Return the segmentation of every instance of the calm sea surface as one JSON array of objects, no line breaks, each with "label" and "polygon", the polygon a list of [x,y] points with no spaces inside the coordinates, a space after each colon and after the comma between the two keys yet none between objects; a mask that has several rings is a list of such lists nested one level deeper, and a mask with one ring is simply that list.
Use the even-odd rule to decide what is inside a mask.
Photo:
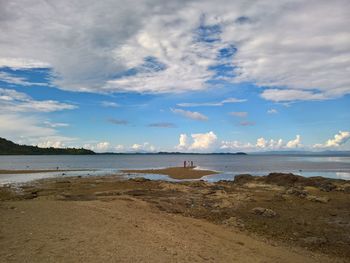
[{"label": "calm sea surface", "polygon": [[[182,166],[184,160],[193,161],[196,166],[200,169],[208,169],[221,172],[217,175],[209,176],[203,178],[209,181],[215,181],[224,179],[228,180],[232,180],[236,174],[248,173],[256,175],[264,175],[270,172],[290,172],[306,176],[321,176],[333,178],[338,178],[350,180],[350,157],[304,156],[283,156],[249,155],[245,156],[237,155],[88,155],[86,156],[0,156],[0,169],[25,169],[29,170],[38,169],[57,169],[81,169],[85,171],[58,172],[34,174],[8,175],[0,175],[0,184],[16,182],[23,182],[35,179],[61,176],[84,175],[103,175],[116,173],[121,169],[136,168],[134,169],[149,168],[161,168],[173,166]],[[146,175],[146,177],[153,179],[163,179],[168,180],[167,176],[155,175]],[[132,177],[137,175],[126,175]]]}]

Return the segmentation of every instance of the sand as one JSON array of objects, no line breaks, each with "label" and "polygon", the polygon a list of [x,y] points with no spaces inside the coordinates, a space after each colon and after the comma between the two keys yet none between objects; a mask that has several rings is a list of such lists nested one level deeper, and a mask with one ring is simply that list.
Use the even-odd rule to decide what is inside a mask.
[{"label": "sand", "polygon": [[127,173],[151,174],[157,174],[166,175],[174,179],[199,179],[203,177],[203,176],[216,174],[219,172],[208,170],[197,170],[193,168],[189,167],[188,168],[180,167],[168,167],[170,168],[159,169],[155,169],[133,170],[122,170],[122,172]]},{"label": "sand", "polygon": [[72,177],[40,180],[20,186],[12,187],[0,187],[0,262],[7,262],[263,262],[350,262],[350,227],[350,183],[342,180],[306,179],[290,175],[279,174],[265,177],[239,176],[236,182],[207,183],[202,181],[186,182],[176,182],[152,181],[141,178],[123,180],[121,176],[87,177]]}]

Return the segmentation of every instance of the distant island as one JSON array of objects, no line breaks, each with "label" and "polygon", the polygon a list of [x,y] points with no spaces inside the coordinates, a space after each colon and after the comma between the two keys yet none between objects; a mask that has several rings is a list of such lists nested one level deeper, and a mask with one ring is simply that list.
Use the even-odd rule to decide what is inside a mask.
[{"label": "distant island", "polygon": [[92,155],[96,153],[92,151],[82,148],[52,148],[54,147],[47,148],[43,148],[36,146],[34,146],[20,145],[13,142],[0,137],[0,155]]}]

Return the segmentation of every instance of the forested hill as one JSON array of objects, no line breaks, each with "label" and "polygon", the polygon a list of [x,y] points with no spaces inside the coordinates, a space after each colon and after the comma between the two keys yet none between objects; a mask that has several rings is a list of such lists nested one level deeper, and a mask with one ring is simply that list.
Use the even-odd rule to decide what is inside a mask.
[{"label": "forested hill", "polygon": [[0,155],[87,155],[96,154],[93,151],[81,148],[80,149],[74,148],[52,148],[54,147],[46,148],[42,148],[35,146],[20,145],[13,142],[0,137]]}]

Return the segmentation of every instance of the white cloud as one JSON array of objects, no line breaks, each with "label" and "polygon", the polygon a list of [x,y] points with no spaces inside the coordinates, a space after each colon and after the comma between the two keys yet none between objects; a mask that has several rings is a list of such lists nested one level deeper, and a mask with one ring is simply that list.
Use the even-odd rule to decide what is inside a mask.
[{"label": "white cloud", "polygon": [[221,144],[220,149],[224,150],[239,151],[265,151],[278,150],[282,150],[286,148],[286,146],[283,141],[282,139],[275,140],[273,139],[268,140],[262,137],[258,138],[255,144],[249,143],[251,142],[245,143],[236,140],[234,141],[222,141]]},{"label": "white cloud", "polygon": [[115,151],[118,152],[123,152],[125,148],[124,145],[119,145],[121,144],[115,146]]},{"label": "white cloud", "polygon": [[180,150],[184,150],[188,147],[187,140],[188,142],[188,138],[186,134],[180,134],[179,141],[178,147],[177,145],[176,148]]},{"label": "white cloud", "polygon": [[68,127],[69,125],[70,124],[64,123],[54,123],[49,121],[45,121],[44,124],[49,127],[55,128]]},{"label": "white cloud", "polygon": [[191,136],[193,140],[193,142],[190,146],[189,149],[192,150],[208,150],[212,148],[215,144],[217,140],[217,137],[214,132],[210,131],[212,132],[201,134],[202,133],[192,134]]},{"label": "white cloud", "polygon": [[48,68],[51,66],[47,63],[43,63],[45,62],[38,61],[31,59],[16,58],[12,58],[0,57],[0,68],[3,67],[9,67],[13,69],[23,69],[42,68]]},{"label": "white cloud", "polygon": [[267,144],[267,141],[262,137],[260,138],[258,138],[256,143],[256,147],[261,148],[265,148]]},{"label": "white cloud", "polygon": [[121,106],[118,104],[118,103],[110,101],[102,101],[101,104],[103,107],[109,107],[116,108]]},{"label": "white cloud", "polygon": [[188,111],[180,109],[171,109],[172,112],[194,120],[203,121],[207,121],[208,119],[208,117],[203,114],[196,112]]},{"label": "white cloud", "polygon": [[221,144],[220,148],[221,150],[236,151],[251,151],[256,149],[255,146],[250,143],[243,143],[236,140],[234,141],[222,141]]},{"label": "white cloud", "polygon": [[265,99],[277,102],[288,102],[292,101],[313,100],[323,100],[328,98],[322,93],[315,93],[311,91],[298,90],[278,89],[267,89],[262,92],[261,96]]},{"label": "white cloud", "polygon": [[47,123],[39,118],[33,116],[31,117],[16,113],[10,113],[4,114],[0,113],[0,137],[6,138],[15,142],[23,144],[38,145],[68,145],[77,140],[76,139],[60,135],[52,126],[47,125]]},{"label": "white cloud", "polygon": [[[52,2],[12,0],[0,2],[0,32],[7,40],[0,43],[0,66],[19,68],[50,67],[55,77],[54,81],[60,88],[74,91],[111,92],[123,91],[160,93],[169,92],[197,91],[210,88],[209,79],[224,79],[230,82],[252,82],[268,89],[263,92],[263,98],[274,101],[319,100],[339,97],[350,93],[349,67],[350,63],[350,34],[348,28],[350,3],[346,0],[321,0],[299,1],[287,0],[247,1],[243,0],[231,1],[223,0],[215,1],[168,1],[150,0],[137,3],[121,1],[59,1]],[[218,26],[218,30],[211,33],[215,41],[200,41],[200,24],[207,26]],[[219,50],[232,44],[237,50],[232,57],[218,59]],[[229,75],[217,76],[212,68],[221,63],[233,68]],[[145,63],[146,57],[154,57],[158,63]],[[138,74],[122,74],[136,69]]]},{"label": "white cloud", "polygon": [[38,147],[49,148],[51,147],[56,148],[65,148],[65,143],[61,141],[55,141],[49,140],[47,141],[42,141],[37,144]]},{"label": "white cloud", "polygon": [[286,148],[297,148],[302,146],[301,141],[301,137],[300,135],[296,135],[296,138],[293,140],[288,141],[286,145]]},{"label": "white cloud", "polygon": [[248,112],[231,112],[228,114],[236,117],[243,118],[244,118],[248,116]]},{"label": "white cloud", "polygon": [[132,145],[130,150],[136,152],[154,152],[156,151],[156,147],[151,144],[147,142],[146,142],[142,144],[136,144],[136,143]]},{"label": "white cloud", "polygon": [[268,109],[267,112],[269,114],[276,114],[279,112],[275,109]]},{"label": "white cloud", "polygon": [[189,142],[186,134],[181,134],[179,139],[179,143],[180,144],[175,147],[179,150],[188,151],[210,151],[215,149],[216,147],[217,137],[215,133],[211,131],[207,133],[201,133],[191,134],[192,142]]},{"label": "white cloud", "polygon": [[19,77],[12,74],[10,74],[6,72],[0,72],[0,81],[5,82],[11,84],[19,85],[24,86],[30,86],[34,85],[41,86],[47,86],[47,84],[46,83],[42,83],[32,82],[28,81],[27,79],[23,77]]},{"label": "white cloud", "polygon": [[110,147],[110,143],[108,142],[101,142],[97,144],[96,147],[96,151],[100,152],[104,152],[108,150]]},{"label": "white cloud", "polygon": [[350,138],[350,132],[348,131],[339,131],[338,133],[334,135],[334,138],[328,140],[323,144],[316,144],[312,147],[317,148],[335,148],[340,146],[346,143]]},{"label": "white cloud", "polygon": [[64,110],[70,110],[75,109],[78,107],[71,104],[63,103],[53,100],[45,100],[41,101],[32,99],[31,97],[24,93],[18,92],[12,89],[8,89],[0,88],[0,106],[3,112],[50,112]]},{"label": "white cloud", "polygon": [[223,100],[219,102],[215,102],[201,103],[181,103],[177,104],[177,106],[182,107],[192,107],[209,106],[223,106],[224,104],[231,103],[235,103],[244,102],[248,100],[242,99],[233,98],[229,98],[224,100]]},{"label": "white cloud", "polygon": [[[75,109],[76,105],[73,105],[52,100],[45,100],[41,101],[35,100],[29,96],[27,94],[10,89],[6,89],[0,88],[0,106],[1,110],[0,115],[0,136],[14,141],[19,143],[52,147],[59,147],[65,145],[69,145],[77,139],[59,135],[61,134],[55,129],[69,126],[65,123],[53,122],[36,114],[34,115],[31,113],[45,113],[57,111]],[[28,113],[32,114],[29,117]]]}]

